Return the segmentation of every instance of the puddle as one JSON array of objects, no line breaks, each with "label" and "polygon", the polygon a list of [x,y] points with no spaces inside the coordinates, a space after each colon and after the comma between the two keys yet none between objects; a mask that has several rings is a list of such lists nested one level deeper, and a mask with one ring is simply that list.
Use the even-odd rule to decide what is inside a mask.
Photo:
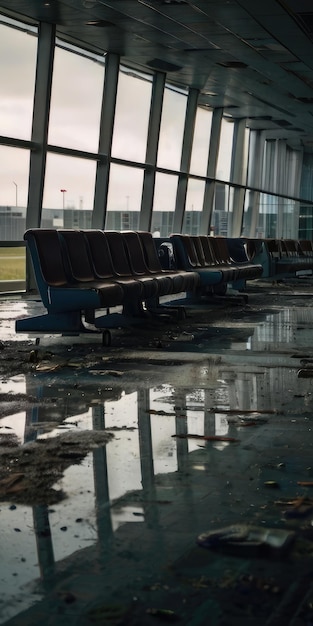
[{"label": "puddle", "polygon": [[[98,338],[43,338],[38,346],[28,338],[1,351],[2,367],[0,381],[0,482],[12,478],[12,483],[3,482],[0,505],[1,581],[0,620],[1,625],[34,604],[48,613],[53,605],[57,615],[82,615],[81,596],[85,605],[103,597],[110,600],[124,584],[124,598],[143,597],[146,584],[158,587],[162,573],[169,571],[168,565],[188,550],[203,531],[245,521],[259,527],[268,524],[313,530],[313,512],[304,518],[284,517],[284,508],[276,502],[304,497],[305,506],[313,496],[311,463],[312,385],[310,378],[297,378],[301,360],[309,359],[312,312],[308,307],[301,309],[299,305],[270,313],[267,305],[265,312],[248,310],[241,320],[214,312],[215,318],[187,319],[186,327],[153,329],[139,335],[138,346],[131,330],[117,336],[113,348],[103,349]],[[14,312],[5,316],[4,326],[23,310],[21,303],[16,302]],[[29,461],[35,446],[41,449],[34,464]],[[228,566],[223,560],[213,566],[225,572]],[[86,587],[86,576],[96,582]],[[36,358],[30,360],[30,352],[38,350]]]}]

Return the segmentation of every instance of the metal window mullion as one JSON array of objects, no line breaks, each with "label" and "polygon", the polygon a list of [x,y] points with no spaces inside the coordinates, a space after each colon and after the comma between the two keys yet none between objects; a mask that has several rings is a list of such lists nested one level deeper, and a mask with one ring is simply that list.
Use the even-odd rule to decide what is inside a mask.
[{"label": "metal window mullion", "polygon": [[175,209],[173,225],[173,232],[182,232],[185,209],[188,183],[188,177],[187,173],[189,173],[195,124],[199,91],[196,89],[190,89],[188,97],[185,120],[184,132],[181,157],[180,172],[177,189]]},{"label": "metal window mullion", "polygon": [[[262,173],[265,138],[264,132],[259,130],[249,134],[250,136],[248,162],[248,186],[257,188],[261,188]],[[251,214],[250,232],[246,235],[251,237],[255,236],[259,217],[260,197],[260,192],[255,190],[250,192]]]},{"label": "metal window mullion", "polygon": [[[243,169],[243,165],[245,142],[245,136],[246,120],[243,118],[235,122],[232,147],[232,154],[230,178],[231,182],[243,185],[244,181]],[[244,210],[245,188],[242,187],[234,189],[233,204],[233,211],[231,223],[231,232],[227,234],[230,236],[237,237],[241,234],[241,230]]]},{"label": "metal window mullion", "polygon": [[[26,229],[39,227],[41,220],[44,184],[46,164],[49,115],[51,96],[53,66],[55,43],[55,34],[56,30],[55,25],[45,23],[41,23],[38,32],[36,71],[34,99],[30,156],[29,173],[28,196],[26,214]],[[36,289],[36,282],[31,261],[28,253],[26,259],[26,290],[28,291]]]},{"label": "metal window mullion", "polygon": [[[286,150],[286,144],[284,140],[276,140],[275,145],[275,169],[274,188],[274,192],[278,194],[282,192],[282,188],[284,184],[285,176],[284,177]],[[284,229],[284,206],[281,200],[278,199],[277,215],[276,230],[276,236],[279,238],[283,237]]]},{"label": "metal window mullion", "polygon": [[215,179],[220,141],[222,119],[223,115],[223,108],[216,108],[213,112],[212,119],[210,141],[207,169],[207,179],[204,194],[203,209],[201,218],[200,233],[205,235],[209,232],[215,194],[216,183],[211,179]]},{"label": "metal window mullion", "polygon": [[109,181],[110,163],[112,141],[118,82],[120,57],[116,54],[108,54],[106,58],[105,74],[100,122],[99,147],[99,159],[97,164],[95,190],[94,202],[92,218],[92,227],[103,229],[105,224]]},{"label": "metal window mullion", "polygon": [[149,121],[146,154],[146,167],[144,175],[140,216],[139,226],[141,230],[151,230],[154,191],[155,185],[156,168],[159,140],[163,102],[166,75],[158,71],[154,76],[153,81]]},{"label": "metal window mullion", "polygon": [[42,206],[47,150],[48,127],[51,95],[52,78],[54,54],[55,34],[55,26],[51,24],[41,23],[39,28],[35,87],[32,128],[32,135],[31,140],[34,144],[30,152],[29,186],[26,219],[26,228],[40,227]]}]

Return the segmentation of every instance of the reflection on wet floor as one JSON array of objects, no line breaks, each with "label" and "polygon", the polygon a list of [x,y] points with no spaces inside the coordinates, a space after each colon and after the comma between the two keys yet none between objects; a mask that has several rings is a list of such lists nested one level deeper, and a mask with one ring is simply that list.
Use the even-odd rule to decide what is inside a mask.
[{"label": "reflection on wet floor", "polygon": [[[299,625],[309,623],[310,584],[308,578],[313,552],[312,379],[297,376],[302,362],[312,356],[311,333],[313,315],[308,296],[283,295],[269,302],[257,291],[245,307],[212,306],[210,314],[195,310],[182,325],[157,325],[147,332],[128,329],[117,332],[111,349],[100,348],[99,338],[42,338],[35,361],[28,357],[34,348],[34,338],[17,337],[19,374],[12,354],[13,375],[3,373],[0,382],[0,507],[1,582],[0,624],[9,624],[155,624],[176,619],[185,624],[206,624],[210,609],[210,624]],[[285,561],[234,556],[201,548],[195,544],[200,533],[238,523],[296,531],[297,541]],[[13,320],[34,303],[23,304],[18,297],[0,306],[2,355],[4,359],[7,339],[14,339]],[[303,583],[294,597],[295,571]]]}]

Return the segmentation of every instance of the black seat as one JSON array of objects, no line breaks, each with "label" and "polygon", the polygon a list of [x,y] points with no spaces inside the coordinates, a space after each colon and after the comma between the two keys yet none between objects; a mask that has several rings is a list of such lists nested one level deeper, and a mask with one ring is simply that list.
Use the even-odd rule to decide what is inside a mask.
[{"label": "black seat", "polygon": [[105,236],[108,243],[115,275],[121,278],[134,278],[141,286],[141,297],[143,301],[149,298],[156,296],[158,292],[158,286],[152,277],[137,273],[134,272],[131,266],[128,258],[125,240],[122,234],[116,231],[105,231]]},{"label": "black seat", "polygon": [[182,270],[175,270],[163,269],[161,265],[153,239],[152,233],[147,231],[140,231],[138,233],[144,253],[146,263],[150,273],[171,277],[172,284],[172,293],[187,292],[193,292],[198,284],[199,280],[198,274],[195,272],[189,272]]},{"label": "black seat", "polygon": [[152,279],[154,286],[149,298],[159,296],[167,295],[173,292],[173,285],[171,277],[161,274],[163,273],[150,272],[146,263],[142,246],[138,233],[134,231],[128,231],[122,233],[128,253],[129,262],[134,275],[138,277],[148,277]]}]

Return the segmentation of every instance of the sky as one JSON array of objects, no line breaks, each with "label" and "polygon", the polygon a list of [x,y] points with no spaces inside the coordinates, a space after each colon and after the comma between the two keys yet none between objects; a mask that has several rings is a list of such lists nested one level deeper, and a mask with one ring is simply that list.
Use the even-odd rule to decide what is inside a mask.
[{"label": "sky", "polygon": [[[104,65],[57,47],[55,54],[48,143],[93,152],[98,150],[100,111],[105,71]],[[37,40],[35,36],[0,24],[0,135],[27,140],[31,139],[32,107],[35,78]],[[116,110],[116,120],[113,137],[112,156],[140,162],[145,161],[145,154],[151,92],[151,82],[120,73]],[[44,208],[63,208],[92,209],[96,166],[95,161],[48,153],[43,203]],[[158,166],[179,169],[184,119],[187,97],[172,90],[165,90],[159,149]],[[29,150],[0,146],[0,205],[27,206],[29,159]],[[143,177],[142,170],[115,165],[111,172],[108,210],[139,210]],[[197,149],[193,154],[193,171],[202,175],[206,173],[206,162],[212,113],[200,110],[198,129],[195,134]],[[160,210],[170,210],[174,208],[177,177],[159,175],[156,186],[155,209]],[[203,185],[193,185],[189,188],[188,201],[193,210],[201,210]],[[226,148],[220,167],[221,179],[226,175],[230,165],[230,150]],[[231,124],[226,124],[229,129],[228,145],[231,138]]]}]

